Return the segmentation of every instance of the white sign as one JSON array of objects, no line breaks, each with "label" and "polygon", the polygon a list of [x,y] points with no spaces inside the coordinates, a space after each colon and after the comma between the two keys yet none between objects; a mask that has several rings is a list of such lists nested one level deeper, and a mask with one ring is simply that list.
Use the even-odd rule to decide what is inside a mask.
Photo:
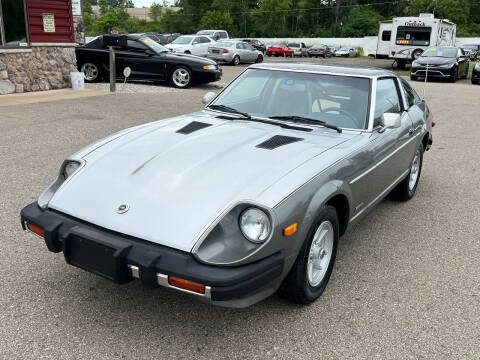
[{"label": "white sign", "polygon": [[44,32],[55,32],[55,25],[54,14],[48,13],[44,13],[42,14],[43,24],[43,28]]},{"label": "white sign", "polygon": [[72,15],[75,16],[81,16],[82,14],[81,4],[81,0],[72,0]]}]

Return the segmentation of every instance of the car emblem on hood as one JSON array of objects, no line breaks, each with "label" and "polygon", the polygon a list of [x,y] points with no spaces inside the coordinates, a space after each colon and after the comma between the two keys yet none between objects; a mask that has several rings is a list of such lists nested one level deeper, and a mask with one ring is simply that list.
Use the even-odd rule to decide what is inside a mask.
[{"label": "car emblem on hood", "polygon": [[118,214],[122,214],[128,211],[129,209],[129,205],[127,204],[122,204],[118,206],[117,211]]}]

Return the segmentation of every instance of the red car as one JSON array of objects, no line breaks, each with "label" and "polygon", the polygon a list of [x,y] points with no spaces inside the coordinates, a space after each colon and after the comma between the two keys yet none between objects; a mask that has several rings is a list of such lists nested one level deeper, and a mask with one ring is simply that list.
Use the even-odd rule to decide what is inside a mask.
[{"label": "red car", "polygon": [[287,47],[286,45],[282,44],[275,44],[267,48],[266,53],[267,56],[289,56],[293,57],[294,50]]}]

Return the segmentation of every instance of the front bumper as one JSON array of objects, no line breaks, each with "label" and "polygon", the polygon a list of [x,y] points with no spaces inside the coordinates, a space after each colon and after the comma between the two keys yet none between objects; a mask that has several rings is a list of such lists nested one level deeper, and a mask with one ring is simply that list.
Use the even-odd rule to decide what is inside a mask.
[{"label": "front bumper", "polygon": [[473,82],[480,83],[480,71],[475,71],[475,69],[472,73],[471,81]]},{"label": "front bumper", "polygon": [[[35,201],[21,210],[21,224],[25,231],[30,224],[43,229],[46,246],[53,253],[63,252],[66,262],[70,264],[96,274],[120,284],[128,283],[137,277],[145,287],[150,289],[163,286],[190,293],[218,305],[231,306],[247,306],[261,299],[257,295],[263,291],[268,295],[274,292],[272,282],[277,287],[284,267],[284,257],[281,251],[254,263],[235,267],[222,267],[203,264],[197,261],[191,254],[105,229],[52,210],[42,210]],[[205,285],[204,293],[197,293],[173,286],[169,282],[170,276]]]},{"label": "front bumper", "polygon": [[[452,76],[453,72],[453,67],[451,68],[447,68],[429,67],[428,70],[428,77],[437,78],[447,78]],[[411,67],[411,75],[421,77],[425,77],[427,74],[427,68],[422,66]]]},{"label": "front bumper", "polygon": [[219,66],[218,69],[212,70],[203,70],[205,69],[199,70],[194,71],[194,77],[197,82],[202,83],[213,82],[221,79],[223,73],[221,68]]}]

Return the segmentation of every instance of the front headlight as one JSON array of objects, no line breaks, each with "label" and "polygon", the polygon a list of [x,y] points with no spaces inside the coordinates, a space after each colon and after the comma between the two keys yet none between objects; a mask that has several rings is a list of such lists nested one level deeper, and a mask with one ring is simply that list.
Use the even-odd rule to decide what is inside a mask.
[{"label": "front headlight", "polygon": [[248,208],[240,215],[239,224],[243,235],[250,241],[254,243],[261,243],[268,239],[271,232],[271,222],[267,214],[263,211],[257,208]]},{"label": "front headlight", "polygon": [[216,69],[216,65],[206,65],[202,67],[204,68],[202,69],[207,70],[214,70]]},{"label": "front headlight", "polygon": [[478,62],[475,66],[475,70],[479,70],[480,72],[480,62]]},{"label": "front headlight", "polygon": [[37,202],[39,206],[43,209],[47,208],[48,204],[56,192],[65,181],[68,178],[74,174],[84,163],[84,162],[73,160],[65,160],[60,169],[59,174],[55,180],[40,196]]}]

